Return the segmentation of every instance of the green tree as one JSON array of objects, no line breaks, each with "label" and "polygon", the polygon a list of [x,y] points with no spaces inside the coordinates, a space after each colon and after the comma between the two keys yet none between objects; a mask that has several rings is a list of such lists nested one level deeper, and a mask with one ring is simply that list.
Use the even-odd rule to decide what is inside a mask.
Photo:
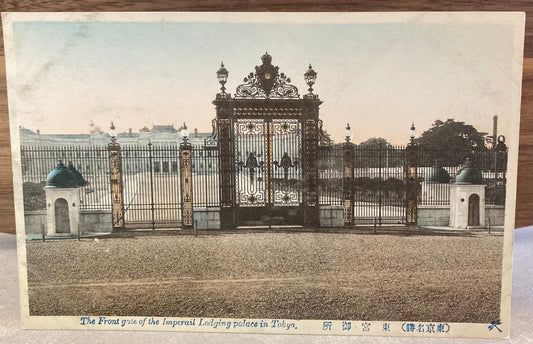
[{"label": "green tree", "polygon": [[419,163],[423,166],[431,166],[436,159],[442,164],[448,166],[455,166],[463,163],[467,157],[474,157],[476,152],[486,151],[484,136],[487,134],[478,132],[476,128],[471,125],[456,121],[453,119],[447,119],[446,121],[436,120],[431,128],[423,132],[421,136],[416,140],[419,146]]},{"label": "green tree", "polygon": [[466,124],[463,122],[457,122],[453,119],[447,119],[445,123],[440,120],[436,120],[431,128],[423,132],[419,139],[417,140],[420,148],[428,150],[444,150],[462,151],[467,150],[471,151],[478,150],[486,150],[484,136],[487,133],[480,133],[471,125]]},{"label": "green tree", "polygon": [[386,139],[382,138],[371,138],[361,143],[357,146],[360,148],[366,149],[364,148],[373,149],[381,148],[383,149],[388,148],[392,148],[392,146]]},{"label": "green tree", "polygon": [[384,167],[401,166],[402,160],[401,155],[397,149],[384,138],[371,138],[357,145],[356,144],[354,158],[355,166],[362,167]]}]

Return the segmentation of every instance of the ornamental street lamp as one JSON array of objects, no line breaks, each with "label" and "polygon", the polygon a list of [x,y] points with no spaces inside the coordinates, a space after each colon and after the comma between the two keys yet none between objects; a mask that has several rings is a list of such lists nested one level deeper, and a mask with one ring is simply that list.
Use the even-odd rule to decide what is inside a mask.
[{"label": "ornamental street lamp", "polygon": [[224,66],[223,62],[221,62],[221,66],[217,72],[216,71],[218,81],[221,85],[221,94],[223,95],[227,94],[225,93],[226,87],[225,89],[225,84],[227,81],[228,76],[229,72],[228,71]]},{"label": "ornamental street lamp", "polygon": [[410,130],[410,138],[411,142],[409,143],[414,144],[414,141],[416,137],[417,139],[417,134],[416,129],[414,125],[414,123],[412,123]]},{"label": "ornamental street lamp", "polygon": [[347,123],[346,130],[346,138],[345,136],[346,142],[350,142],[353,136],[353,132],[351,130],[349,123]]},{"label": "ornamental street lamp", "polygon": [[180,132],[183,139],[183,145],[188,145],[189,143],[188,141],[189,131],[188,131],[186,123],[184,121],[182,128]]},{"label": "ornamental street lamp", "polygon": [[116,145],[117,143],[117,130],[116,132],[114,124],[115,123],[111,122],[110,130],[109,134],[111,138],[111,143],[112,145]]},{"label": "ornamental street lamp", "polygon": [[313,86],[316,80],[317,76],[317,74],[313,69],[310,63],[307,71],[304,75],[304,78],[306,83],[309,87],[308,92],[309,90],[309,94],[312,94],[313,90],[312,86]]}]

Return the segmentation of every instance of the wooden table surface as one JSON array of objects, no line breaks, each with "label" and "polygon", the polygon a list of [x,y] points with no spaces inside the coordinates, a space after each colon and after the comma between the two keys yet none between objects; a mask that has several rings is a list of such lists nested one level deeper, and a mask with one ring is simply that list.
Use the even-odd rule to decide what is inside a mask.
[{"label": "wooden table surface", "polygon": [[[519,160],[517,195],[516,228],[533,225],[533,10],[533,1],[501,1],[497,0],[453,1],[416,0],[407,2],[393,1],[347,1],[343,0],[323,1],[319,0],[309,1],[266,0],[240,1],[200,0],[175,1],[169,0],[148,2],[144,1],[134,2],[122,1],[112,2],[105,0],[81,1],[53,1],[16,0],[8,2],[0,1],[1,12],[51,11],[522,11],[526,12],[526,40],[523,78]],[[12,174],[5,72],[5,62],[2,37],[0,41],[0,218],[2,222],[0,232],[15,233]]]}]

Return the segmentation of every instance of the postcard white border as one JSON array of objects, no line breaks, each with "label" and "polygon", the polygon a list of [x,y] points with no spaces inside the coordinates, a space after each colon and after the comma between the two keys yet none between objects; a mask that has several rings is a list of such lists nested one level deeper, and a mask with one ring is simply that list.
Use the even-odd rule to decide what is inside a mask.
[{"label": "postcard white border", "polygon": [[[344,335],[395,336],[428,336],[428,333],[408,332],[402,331],[403,322],[391,322],[391,331],[387,333],[380,331],[363,331],[361,326],[356,326],[352,331],[342,331],[341,321],[332,320],[332,331],[323,331],[323,320],[287,320],[296,323],[297,329],[290,330],[269,327],[264,329],[246,328],[214,329],[209,327],[191,326],[167,327],[155,325],[138,325],[145,317],[118,317],[122,319],[136,319],[138,324],[121,327],[114,325],[80,325],[80,317],[42,317],[29,315],[27,271],[26,264],[25,230],[22,191],[22,183],[19,128],[19,119],[12,115],[15,105],[12,94],[16,70],[12,23],[24,21],[63,21],[80,22],[99,21],[142,22],[165,21],[198,22],[269,23],[413,23],[463,23],[508,24],[514,27],[514,63],[510,75],[516,82],[516,96],[509,100],[511,116],[507,119],[515,123],[512,134],[508,139],[509,146],[503,253],[501,303],[501,332],[487,330],[488,324],[468,323],[451,323],[447,333],[438,333],[430,336],[435,338],[442,337],[508,338],[509,334],[510,308],[511,299],[512,255],[518,159],[520,110],[525,20],[525,12],[408,12],[386,13],[381,12],[351,13],[328,12],[320,13],[291,13],[255,12],[249,13],[209,12],[123,12],[63,13],[2,13],[6,62],[6,72],[13,168],[13,180],[17,237],[21,313],[23,327],[27,329],[55,329],[134,330],[254,333]],[[380,328],[385,321],[371,321],[372,325]],[[367,320],[345,320],[359,325]],[[183,320],[191,318],[167,318],[174,320]],[[229,321],[238,321],[243,319],[221,319]],[[419,322],[415,324],[430,324]]]}]

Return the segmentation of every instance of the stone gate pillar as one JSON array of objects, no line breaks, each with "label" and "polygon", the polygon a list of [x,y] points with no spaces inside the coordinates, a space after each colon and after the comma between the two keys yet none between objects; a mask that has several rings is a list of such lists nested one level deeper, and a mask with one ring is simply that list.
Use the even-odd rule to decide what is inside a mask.
[{"label": "stone gate pillar", "polygon": [[180,145],[180,176],[181,194],[182,228],[193,228],[193,202],[192,179],[192,146],[189,142],[187,136],[188,134],[186,125],[184,127],[185,135],[183,135],[183,141]]},{"label": "stone gate pillar", "polygon": [[407,170],[406,193],[407,200],[406,221],[406,225],[417,225],[418,199],[418,195],[419,187],[417,177],[418,153],[418,146],[414,141],[416,136],[414,124],[411,125],[411,140],[406,149],[407,159]]},{"label": "stone gate pillar", "polygon": [[319,215],[318,188],[318,155],[319,133],[319,106],[322,102],[319,99],[317,95],[310,93],[305,95],[302,101],[303,107],[302,112],[304,119],[303,142],[303,165],[304,185],[303,189],[304,193],[305,221],[305,226],[316,227],[320,226]]},{"label": "stone gate pillar", "polygon": [[219,196],[220,204],[220,225],[221,229],[230,229],[235,227],[234,211],[235,201],[235,190],[234,151],[232,115],[233,106],[231,96],[226,93],[218,93],[214,102],[216,106],[219,153],[219,174],[220,192]]},{"label": "stone gate pillar", "polygon": [[354,221],[354,174],[354,147],[352,142],[350,142],[351,138],[351,132],[349,123],[346,128],[347,133],[346,137],[346,141],[343,145],[343,165],[344,169],[343,176],[344,181],[343,184],[344,206],[344,222],[345,226],[353,225]]},{"label": "stone gate pillar", "polygon": [[124,215],[123,192],[122,170],[121,155],[121,148],[119,144],[116,140],[116,132],[113,123],[111,125],[111,141],[108,146],[110,176],[112,207],[113,227],[113,231],[123,229],[124,227]]}]

